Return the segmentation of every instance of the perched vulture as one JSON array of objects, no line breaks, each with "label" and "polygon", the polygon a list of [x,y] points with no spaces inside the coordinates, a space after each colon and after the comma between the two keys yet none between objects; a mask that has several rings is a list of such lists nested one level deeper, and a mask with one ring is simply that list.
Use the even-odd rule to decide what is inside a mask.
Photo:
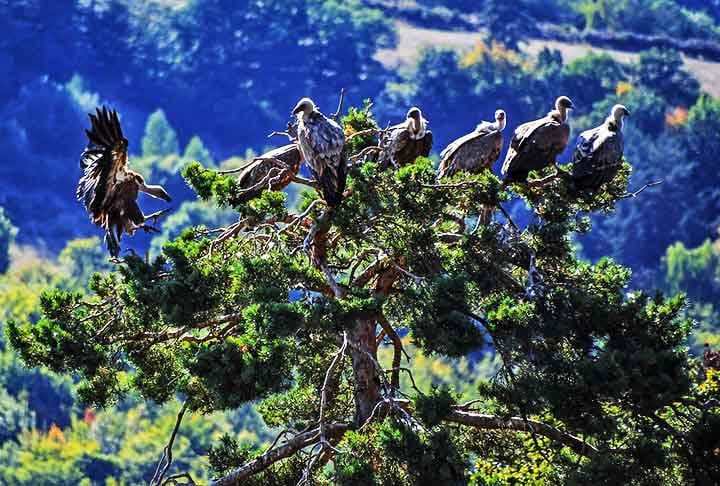
[{"label": "perched vulture", "polygon": [[293,176],[297,174],[302,158],[297,144],[293,143],[272,150],[257,157],[242,170],[237,179],[242,190],[239,198],[239,202],[246,202],[258,196],[266,189],[276,191],[284,189],[292,180]]},{"label": "perched vulture", "polygon": [[123,232],[132,235],[139,227],[150,232],[156,229],[144,224],[149,217],[156,217],[157,213],[148,217],[144,215],[137,203],[138,192],[144,192],[152,196],[170,202],[170,197],[163,187],[156,185],[146,185],[142,175],[128,169],[128,141],[123,135],[116,110],[109,111],[103,105],[102,110],[97,109],[95,114],[90,114],[91,129],[86,131],[89,142],[81,155],[80,164],[83,174],[79,181],[76,193],[77,199],[83,202],[90,216],[91,221],[106,231],[105,243],[112,256],[117,257],[120,250],[120,240]]},{"label": "perched vulture", "polygon": [[579,135],[572,162],[571,178],[577,187],[585,190],[596,191],[605,183],[610,181],[614,178],[622,164],[624,144],[622,130],[625,117],[631,115],[625,106],[616,104],[602,125],[583,132]]},{"label": "perched vulture", "polygon": [[495,122],[488,122],[484,121],[478,125],[474,131],[454,141],[440,153],[441,160],[438,171],[438,179],[449,177],[462,170],[472,173],[478,173],[485,169],[490,170],[501,153],[503,141],[502,131],[506,125],[506,113],[500,109],[495,112]]},{"label": "perched vulture", "polygon": [[342,128],[334,121],[323,115],[316,107],[313,101],[308,98],[302,98],[297,104],[292,113],[298,118],[297,131],[298,141],[302,157],[308,165],[315,179],[319,185],[324,199],[330,207],[339,206],[345,188],[347,163],[344,148],[345,138]]},{"label": "perched vulture", "polygon": [[555,109],[542,118],[520,125],[515,131],[502,168],[502,173],[505,177],[505,183],[526,182],[529,172],[555,164],[557,156],[564,151],[568,143],[570,132],[567,122],[569,110],[574,108],[572,101],[567,96],[562,96],[556,99]]},{"label": "perched vulture", "polygon": [[429,156],[433,140],[432,132],[427,129],[428,121],[422,117],[421,109],[413,106],[407,113],[405,122],[390,127],[390,138],[388,150],[391,163],[398,168],[413,163],[420,156],[426,157]]},{"label": "perched vulture", "polygon": [[[495,122],[482,121],[474,131],[454,141],[440,153],[441,160],[438,170],[438,179],[449,177],[462,170],[472,173],[478,173],[484,170],[491,170],[493,165],[497,160],[502,150],[503,140],[502,132],[506,125],[506,113],[499,108],[495,113]],[[493,208],[485,206],[479,217],[482,224],[488,224],[492,216]]]}]

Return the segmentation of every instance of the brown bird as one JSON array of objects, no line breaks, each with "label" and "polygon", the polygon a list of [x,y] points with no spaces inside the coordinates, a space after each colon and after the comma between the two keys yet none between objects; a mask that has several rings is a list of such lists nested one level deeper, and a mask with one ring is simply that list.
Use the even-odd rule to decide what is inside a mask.
[{"label": "brown bird", "polygon": [[418,157],[425,157],[429,156],[432,146],[433,138],[432,132],[427,129],[428,121],[423,118],[421,110],[417,107],[412,107],[407,113],[405,122],[393,126],[389,128],[390,136],[387,151],[391,163],[396,167],[401,167],[415,162]]},{"label": "brown bird", "polygon": [[275,191],[283,190],[292,180],[297,173],[302,159],[298,145],[293,143],[274,149],[255,158],[242,170],[237,179],[242,191],[239,197],[239,202],[246,202],[259,196],[263,190],[269,189]]},{"label": "brown bird", "polygon": [[572,101],[566,96],[560,96],[555,103],[555,109],[542,118],[522,124],[515,131],[501,171],[505,178],[505,183],[526,182],[529,172],[542,169],[547,166],[555,164],[557,156],[564,151],[568,143],[570,132],[570,128],[567,122],[568,118],[568,111],[574,108]]},{"label": "brown bird", "polygon": [[297,104],[291,113],[298,118],[297,130],[298,142],[302,156],[319,185],[324,199],[330,207],[338,206],[341,201],[346,182],[347,162],[344,149],[345,137],[342,129],[335,121],[324,116],[316,107],[315,103],[309,98],[302,98]]},{"label": "brown bird", "polygon": [[[482,121],[474,131],[454,141],[441,152],[441,160],[438,170],[438,179],[452,176],[462,170],[472,173],[478,173],[484,170],[491,170],[493,165],[497,160],[502,150],[503,142],[502,132],[506,125],[506,113],[499,108],[495,113],[495,122]],[[488,224],[491,220],[493,207],[484,205],[478,221],[483,224]]]},{"label": "brown bird", "polygon": [[452,142],[440,154],[441,161],[438,170],[438,178],[450,177],[461,170],[473,173],[478,173],[485,169],[490,170],[501,153],[503,142],[502,132],[506,125],[506,113],[499,108],[495,113],[495,122],[484,121],[477,125],[475,130]]},{"label": "brown bird", "polygon": [[120,240],[123,232],[132,235],[139,227],[146,231],[158,231],[151,226],[144,224],[147,220],[155,218],[166,211],[162,211],[145,216],[137,204],[138,193],[142,192],[169,202],[171,198],[161,185],[146,185],[142,176],[128,168],[128,142],[123,134],[116,110],[109,111],[103,105],[102,110],[97,109],[95,114],[90,114],[91,129],[85,131],[89,141],[87,146],[81,155],[80,164],[83,174],[79,181],[76,193],[77,199],[83,202],[92,222],[104,229],[106,246],[113,257],[117,257],[120,251]]},{"label": "brown bird", "polygon": [[611,181],[616,175],[622,164],[624,146],[623,131],[624,119],[631,114],[625,106],[616,103],[611,110],[610,114],[600,126],[583,132],[579,135],[575,151],[573,155],[572,166],[570,177],[577,187],[585,190],[596,191],[604,184]]}]

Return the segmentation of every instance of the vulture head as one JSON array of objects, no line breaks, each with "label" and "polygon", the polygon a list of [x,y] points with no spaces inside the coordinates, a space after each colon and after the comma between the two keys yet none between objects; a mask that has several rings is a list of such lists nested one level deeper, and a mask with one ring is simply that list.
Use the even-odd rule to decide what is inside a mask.
[{"label": "vulture head", "polygon": [[610,121],[616,124],[619,128],[623,127],[624,118],[630,116],[630,112],[625,106],[620,104],[617,104],[612,107],[610,114]]},{"label": "vulture head", "polygon": [[309,97],[304,97],[298,102],[292,112],[292,115],[306,117],[310,115],[316,108],[315,104]]},{"label": "vulture head", "polygon": [[410,132],[413,134],[414,138],[421,138],[424,136],[426,127],[427,120],[423,119],[421,110],[417,107],[413,107],[407,112],[406,119],[407,117]]},{"label": "vulture head", "polygon": [[498,109],[495,113],[495,117],[497,128],[498,131],[502,131],[505,128],[506,124],[506,114],[504,110],[500,109]]},{"label": "vulture head", "polygon": [[568,114],[568,110],[574,109],[574,105],[570,98],[566,96],[561,96],[556,99],[555,106],[556,112],[559,113],[560,117],[563,122],[567,120]]}]

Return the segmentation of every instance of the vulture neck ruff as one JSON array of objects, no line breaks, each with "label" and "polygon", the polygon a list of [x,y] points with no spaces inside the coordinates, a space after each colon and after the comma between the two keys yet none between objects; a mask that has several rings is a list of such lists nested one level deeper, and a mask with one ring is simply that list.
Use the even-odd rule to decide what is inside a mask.
[{"label": "vulture neck ruff", "polygon": [[419,123],[416,119],[412,118],[407,118],[407,128],[411,138],[414,140],[418,140],[423,139],[426,133],[426,129],[427,121],[421,117]]}]

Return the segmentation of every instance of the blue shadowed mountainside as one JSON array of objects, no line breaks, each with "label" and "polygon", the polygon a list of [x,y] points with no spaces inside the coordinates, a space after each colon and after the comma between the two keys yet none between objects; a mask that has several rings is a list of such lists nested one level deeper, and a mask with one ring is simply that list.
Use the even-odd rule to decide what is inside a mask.
[{"label": "blue shadowed mountainside", "polygon": [[[145,401],[135,391],[105,409],[89,408],[78,395],[79,378],[23,362],[5,337],[9,322],[39,322],[48,287],[85,295],[93,273],[113,271],[102,236],[75,195],[90,113],[103,104],[117,110],[129,148],[129,165],[150,183],[162,185],[172,197],[171,204],[140,194],[139,204],[145,214],[171,207],[156,225],[160,232],[124,236],[121,247],[151,257],[188,227],[225,228],[238,221],[238,212],[202,201],[183,178],[182,169],[194,161],[215,170],[236,170],[259,154],[288,142],[273,131],[285,131],[298,98],[310,95],[326,116],[336,111],[341,90],[345,90],[343,113],[365,106],[382,128],[403,121],[410,106],[420,106],[434,136],[430,158],[436,166],[442,149],[502,108],[507,114],[505,144],[493,171],[498,177],[513,129],[522,123],[548,114],[559,94],[573,99],[570,143],[557,162],[569,163],[577,135],[601,123],[618,102],[631,111],[624,128],[625,158],[632,166],[628,195],[609,212],[578,214],[577,225],[593,231],[575,235],[570,243],[578,256],[593,264],[607,257],[632,270],[626,294],[640,288],[688,295],[681,315],[695,320],[695,328],[685,343],[695,357],[720,346],[720,0],[439,0],[294,0],[272,1],[198,0],[0,0],[0,397],[0,485],[112,485],[149,483],[175,423],[179,398],[163,404]],[[208,479],[208,450],[216,471],[223,470],[217,444],[247,459],[245,445],[270,445],[281,422],[266,424],[252,402],[241,407],[187,419],[176,443],[174,470],[193,471],[196,478]],[[405,329],[400,334],[415,357],[414,374],[420,388],[451,385],[459,397],[471,397],[481,379],[496,375],[501,358],[485,348],[458,359],[423,352],[408,343]],[[491,471],[491,461],[476,463],[471,485],[510,484],[512,470]],[[522,228],[539,222],[524,200],[506,204],[509,216]],[[521,484],[553,484],[538,452]],[[303,207],[306,197],[294,185],[286,189],[290,206]],[[140,379],[127,369],[115,385],[129,389]],[[391,346],[379,352],[388,360]],[[305,165],[299,174],[312,177]]]}]

